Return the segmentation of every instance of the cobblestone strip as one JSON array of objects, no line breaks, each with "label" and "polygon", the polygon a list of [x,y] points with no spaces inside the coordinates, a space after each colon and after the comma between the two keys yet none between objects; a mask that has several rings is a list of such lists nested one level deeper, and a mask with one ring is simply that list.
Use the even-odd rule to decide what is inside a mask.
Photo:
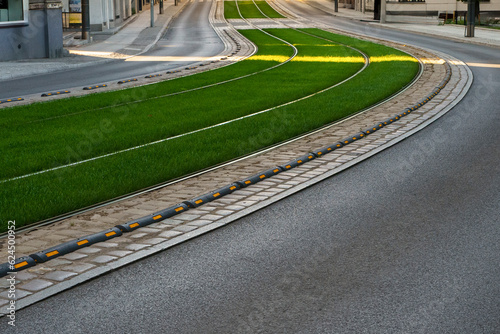
[{"label": "cobblestone strip", "polygon": [[[18,309],[50,296],[94,277],[222,226],[335,174],[403,139],[446,112],[464,96],[472,81],[472,74],[466,65],[458,60],[443,54],[435,55],[426,51],[406,46],[402,47],[424,61],[424,70],[420,79],[411,87],[395,99],[343,121],[269,151],[262,152],[246,159],[242,159],[219,169],[104,207],[17,236],[17,258],[78,237],[104,230],[110,227],[151,213],[210,191],[224,185],[288,161],[310,151],[335,142],[349,135],[374,124],[399,112],[429,93],[442,79],[445,73],[443,59],[451,62],[452,77],[449,83],[432,101],[411,114],[362,139],[294,169],[283,173],[187,212],[153,225],[128,233],[123,236],[85,248],[20,272],[16,276],[16,296]],[[6,311],[5,305],[9,302],[7,277],[0,280],[0,313]],[[5,240],[3,238],[0,254],[7,254]],[[394,182],[395,173],[390,173],[384,177],[390,182]]]}]

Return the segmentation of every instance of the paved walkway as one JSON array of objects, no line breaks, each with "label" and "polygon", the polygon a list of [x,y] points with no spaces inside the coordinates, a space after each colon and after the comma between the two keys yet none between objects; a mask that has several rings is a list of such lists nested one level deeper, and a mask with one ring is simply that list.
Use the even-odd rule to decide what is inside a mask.
[{"label": "paved walkway", "polygon": [[164,0],[164,14],[158,15],[159,8],[157,4],[155,7],[155,22],[154,27],[150,27],[150,11],[146,10],[125,21],[122,27],[113,35],[99,35],[98,41],[91,43],[66,48],[69,52],[69,56],[61,58],[39,59],[33,59],[16,61],[0,62],[0,80],[4,80],[60,71],[107,62],[119,58],[124,58],[143,53],[151,48],[159,39],[174,16],[178,14],[188,2],[188,0],[179,1],[178,6],[174,6],[174,0]]}]

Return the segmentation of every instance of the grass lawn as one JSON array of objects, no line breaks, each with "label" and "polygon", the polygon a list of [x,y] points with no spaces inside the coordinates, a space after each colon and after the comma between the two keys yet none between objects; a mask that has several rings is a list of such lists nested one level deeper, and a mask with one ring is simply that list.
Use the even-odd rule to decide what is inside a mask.
[{"label": "grass lawn", "polygon": [[[252,1],[238,1],[238,5],[242,14],[243,18],[249,19],[254,18],[265,18],[267,16],[271,18],[283,18],[285,17],[278,13],[265,1],[254,1],[257,5],[262,11],[266,16],[265,16],[262,14]],[[226,19],[241,19],[241,16],[239,15],[235,1],[224,1],[224,14]]]},{"label": "grass lawn", "polygon": [[[153,85],[113,92],[4,109],[0,115],[0,125],[3,135],[0,146],[3,153],[0,162],[0,207],[1,215],[0,230],[5,230],[7,220],[15,219],[18,226],[54,216],[156,184],[247,154],[334,121],[373,104],[397,91],[413,79],[418,70],[418,64],[415,59],[397,50],[371,43],[314,29],[304,30],[308,33],[328,38],[330,42],[287,29],[273,29],[268,32],[294,44],[299,49],[299,55],[290,62],[271,70],[240,80],[214,87],[172,96],[163,96],[169,93],[179,92],[271,67],[289,58],[293,52],[290,47],[258,31],[246,30],[241,32],[259,46],[259,53],[243,62],[225,68]],[[184,136],[182,134],[246,115],[300,98],[340,82],[363,67],[363,58],[358,53],[336,42],[354,46],[369,55],[372,62],[361,74],[340,86],[306,100],[238,121]],[[91,158],[172,137],[177,135],[181,137],[76,165],[15,180],[5,181],[12,178]]]}]

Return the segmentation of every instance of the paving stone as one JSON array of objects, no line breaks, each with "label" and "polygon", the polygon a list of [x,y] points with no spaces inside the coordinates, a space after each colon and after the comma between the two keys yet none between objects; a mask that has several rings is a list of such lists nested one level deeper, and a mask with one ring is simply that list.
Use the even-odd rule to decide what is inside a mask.
[{"label": "paving stone", "polygon": [[194,226],[199,227],[207,225],[212,223],[212,221],[206,220],[197,220],[187,223],[188,226]]},{"label": "paving stone", "polygon": [[158,235],[161,237],[166,238],[172,238],[177,236],[181,234],[182,234],[182,232],[171,230],[167,231],[166,231]]},{"label": "paving stone", "polygon": [[123,257],[132,253],[134,252],[130,251],[120,250],[116,250],[114,251],[108,252],[108,255],[119,257]]},{"label": "paving stone", "polygon": [[226,216],[230,215],[234,213],[234,211],[230,210],[219,210],[215,212],[218,215],[222,216]]},{"label": "paving stone", "polygon": [[137,251],[139,250],[147,247],[151,245],[144,244],[132,243],[133,244],[126,245],[125,248],[130,250]]},{"label": "paving stone", "polygon": [[87,257],[89,255],[84,254],[80,254],[80,253],[73,252],[65,255],[60,258],[62,258],[73,261],[76,260]]},{"label": "paving stone", "polygon": [[64,271],[55,271],[46,274],[43,276],[45,280],[46,279],[58,281],[62,281],[70,277],[77,275],[78,274],[74,272]]},{"label": "paving stone", "polygon": [[229,210],[238,211],[243,209],[246,208],[240,205],[230,205],[225,207],[225,208]]},{"label": "paving stone", "polygon": [[21,272],[17,272],[15,275],[16,280],[25,281],[32,279],[33,279],[37,276],[33,274],[26,271],[19,271]]},{"label": "paving stone", "polygon": [[54,268],[52,268],[41,265],[40,265],[33,268],[28,269],[28,271],[35,274],[42,275],[48,272],[51,272],[57,270]]},{"label": "paving stone", "polygon": [[10,300],[6,299],[0,298],[0,306],[6,305],[6,304],[10,303]]},{"label": "paving stone", "polygon": [[200,217],[200,215],[186,214],[181,214],[176,217],[176,219],[184,221],[191,221],[196,219]]},{"label": "paving stone", "polygon": [[[141,233],[137,232],[137,233],[134,232],[131,236],[130,234],[130,238],[134,239],[141,238],[149,234],[147,233]],[[140,229],[139,230],[140,232]]]},{"label": "paving stone", "polygon": [[244,201],[238,202],[238,204],[246,207],[256,204],[256,201],[251,201],[248,200]]},{"label": "paving stone", "polygon": [[154,245],[155,245],[162,242],[168,240],[164,238],[151,238],[153,239],[143,240],[142,242],[147,244]]},{"label": "paving stone", "polygon": [[98,246],[104,248],[113,248],[118,246],[118,243],[112,242],[102,242],[98,243]]},{"label": "paving stone", "polygon": [[184,232],[184,233],[189,232],[198,228],[196,226],[188,225],[182,225],[174,228],[175,231]]},{"label": "paving stone", "polygon": [[65,265],[71,264],[73,262],[61,258],[57,258],[53,260],[51,260],[48,262],[46,263],[52,267],[60,266]]},{"label": "paving stone", "polygon": [[221,217],[223,216],[212,214],[207,214],[209,215],[205,215],[201,218],[205,220],[209,220],[213,221],[218,220],[224,217]]},{"label": "paving stone", "polygon": [[19,289],[26,290],[34,292],[42,290],[54,284],[52,282],[41,279],[36,279],[29,281],[19,286]]},{"label": "paving stone", "polygon": [[110,262],[116,259],[117,257],[106,255],[102,255],[97,257],[90,261],[92,262],[100,264],[102,264]]},{"label": "paving stone", "polygon": [[[27,296],[32,294],[32,292],[20,289],[16,286],[15,297],[16,298],[12,298],[14,300],[18,300],[23,298]],[[11,292],[9,292],[8,290],[1,293],[0,292],[0,297],[5,299],[9,299],[10,300],[11,298],[9,298],[9,294],[11,294]]]},{"label": "paving stone", "polygon": [[75,263],[75,264],[61,268],[64,269],[64,270],[74,272],[81,273],[95,267],[95,265],[94,264],[86,263]]},{"label": "paving stone", "polygon": [[76,251],[79,253],[90,254],[94,254],[102,251],[102,249],[95,247],[84,247],[86,248],[82,248]]}]

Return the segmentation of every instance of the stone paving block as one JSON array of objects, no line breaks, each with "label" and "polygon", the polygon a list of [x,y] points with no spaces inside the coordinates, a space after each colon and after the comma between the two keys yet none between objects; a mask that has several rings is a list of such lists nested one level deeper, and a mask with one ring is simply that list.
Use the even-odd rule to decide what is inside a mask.
[{"label": "stone paving block", "polygon": [[10,303],[10,300],[5,299],[1,298],[0,299],[0,306],[6,305],[6,304]]},{"label": "stone paving block", "polygon": [[[94,247],[90,246],[92,247],[88,247],[82,248],[76,251],[76,252],[80,253],[89,254],[94,254],[102,251],[102,249],[100,248]],[[99,245],[99,243],[95,244],[98,245]]]},{"label": "stone paving block", "polygon": [[239,202],[238,203],[239,205],[247,207],[252,205],[256,204],[256,201],[252,201],[247,200]]},{"label": "stone paving block", "polygon": [[117,257],[106,255],[101,255],[89,261],[96,263],[101,264],[102,264],[110,262],[116,259]]},{"label": "stone paving block", "polygon": [[140,233],[141,229],[137,229],[139,230],[132,232],[134,233],[130,235],[130,238],[135,239],[141,238],[149,234],[147,233]]},{"label": "stone paving block", "polygon": [[62,269],[67,271],[81,273],[95,267],[95,265],[94,264],[86,263],[78,262],[80,263],[76,263],[69,266],[63,267]]},{"label": "stone paving block", "polygon": [[98,246],[102,248],[113,248],[118,246],[118,243],[112,242],[111,242],[105,241],[107,242],[102,242],[98,243]]},{"label": "stone paving block", "polygon": [[187,225],[182,225],[174,228],[174,231],[176,231],[184,233],[189,232],[193,230],[197,229],[197,226]]},{"label": "stone paving block", "polygon": [[146,244],[131,243],[133,244],[126,245],[125,248],[133,251],[137,251],[144,248],[151,246]]},{"label": "stone paving block", "polygon": [[266,196],[261,196],[260,194],[258,195],[252,196],[247,199],[247,201],[251,201],[255,202],[262,201],[270,197]]},{"label": "stone paving block", "polygon": [[[16,285],[15,298],[12,298],[12,300],[18,300],[23,298],[27,296],[32,294],[32,292],[20,289]],[[1,293],[0,294],[0,298],[9,299],[10,301],[9,294],[9,290],[8,290]]]},{"label": "stone paving block", "polygon": [[152,239],[142,240],[143,243],[151,245],[155,245],[162,242],[168,240],[164,238],[150,238]]},{"label": "stone paving block", "polygon": [[48,262],[47,263],[52,267],[67,265],[72,263],[73,262],[65,259],[60,258],[56,258],[56,259],[51,260]]},{"label": "stone paving block", "polygon": [[223,218],[222,216],[213,214],[207,214],[209,215],[205,215],[201,217],[202,219],[214,221]]},{"label": "stone paving block", "polygon": [[80,259],[88,256],[87,254],[83,254],[74,252],[72,253],[70,253],[60,257],[63,259],[64,259],[72,261]]},{"label": "stone paving block", "polygon": [[165,238],[169,239],[177,236],[182,234],[182,232],[171,230],[164,232],[159,234],[159,236]]},{"label": "stone paving block", "polygon": [[53,285],[53,283],[49,281],[41,279],[33,279],[19,286],[18,288],[22,290],[27,290],[33,292],[39,291],[44,289],[52,285]]},{"label": "stone paving block", "polygon": [[201,215],[186,214],[182,214],[177,216],[176,215],[176,219],[184,221],[191,221],[199,218],[200,216]]},{"label": "stone paving block", "polygon": [[246,207],[244,207],[240,205],[230,205],[225,207],[226,209],[236,211],[244,209]]},{"label": "stone paving block", "polygon": [[42,275],[56,270],[57,269],[46,266],[43,264],[41,265],[39,265],[33,268],[28,269],[28,272],[38,275]]},{"label": "stone paving block", "polygon": [[107,254],[111,256],[122,257],[130,254],[134,252],[131,251],[119,250],[114,250],[116,251],[111,251],[107,253]]},{"label": "stone paving block", "polygon": [[32,273],[30,273],[26,271],[19,271],[21,272],[17,272],[15,275],[16,280],[25,281],[33,279],[37,276]]},{"label": "stone paving block", "polygon": [[212,223],[212,221],[206,220],[193,220],[195,221],[188,222],[187,225],[190,226],[194,226],[199,227],[207,225]]},{"label": "stone paving block", "polygon": [[55,271],[45,274],[43,277],[46,279],[58,281],[62,281],[70,277],[75,276],[78,274],[74,272],[64,271]]},{"label": "stone paving block", "polygon": [[230,215],[234,213],[234,211],[230,210],[219,210],[215,212],[216,215],[225,216]]}]

